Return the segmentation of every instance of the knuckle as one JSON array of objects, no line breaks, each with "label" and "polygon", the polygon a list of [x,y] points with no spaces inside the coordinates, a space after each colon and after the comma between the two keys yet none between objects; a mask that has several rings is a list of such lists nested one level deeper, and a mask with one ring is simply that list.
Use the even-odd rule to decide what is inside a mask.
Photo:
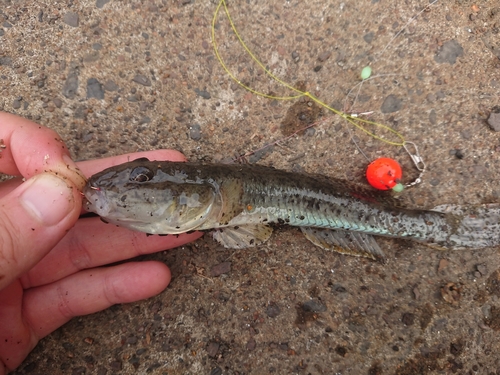
[{"label": "knuckle", "polygon": [[91,252],[86,243],[84,239],[77,235],[72,235],[69,242],[68,253],[69,260],[76,270],[81,270],[96,266],[93,264]]},{"label": "knuckle", "polygon": [[68,320],[74,317],[76,315],[75,314],[71,306],[71,303],[68,298],[68,291],[60,286],[58,286],[56,291],[57,299],[57,310],[61,315],[64,319]]}]

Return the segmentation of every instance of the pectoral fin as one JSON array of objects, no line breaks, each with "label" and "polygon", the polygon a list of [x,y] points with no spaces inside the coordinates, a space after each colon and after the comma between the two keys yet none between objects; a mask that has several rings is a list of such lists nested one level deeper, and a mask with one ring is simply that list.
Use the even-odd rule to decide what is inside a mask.
[{"label": "pectoral fin", "polygon": [[324,249],[336,251],[340,253],[356,256],[361,256],[376,260],[383,261],[386,257],[372,236],[364,233],[352,231],[326,229],[322,229],[306,227],[300,227],[307,239],[316,245]]},{"label": "pectoral fin", "polygon": [[213,235],[214,239],[227,248],[232,248],[239,249],[256,246],[268,240],[272,233],[272,230],[269,226],[258,224],[256,225],[249,225],[237,227],[226,227],[215,230]]}]

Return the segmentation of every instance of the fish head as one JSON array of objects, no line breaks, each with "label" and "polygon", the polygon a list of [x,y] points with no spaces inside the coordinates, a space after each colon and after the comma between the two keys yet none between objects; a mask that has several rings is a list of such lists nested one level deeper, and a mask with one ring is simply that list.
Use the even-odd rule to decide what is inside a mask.
[{"label": "fish head", "polygon": [[[105,221],[124,227],[152,234],[176,234],[194,230],[206,220],[213,211],[217,201],[218,193],[214,187],[204,181],[191,180],[183,173],[181,168],[162,168],[159,163],[144,161],[133,161],[109,168],[92,176],[88,181],[83,191],[85,198],[85,207],[88,211],[96,213]],[[182,163],[171,163],[176,166]]]}]

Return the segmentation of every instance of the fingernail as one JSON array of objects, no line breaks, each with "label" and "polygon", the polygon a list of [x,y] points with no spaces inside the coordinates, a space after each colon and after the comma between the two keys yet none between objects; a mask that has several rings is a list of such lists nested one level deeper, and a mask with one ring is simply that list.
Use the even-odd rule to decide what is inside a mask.
[{"label": "fingernail", "polygon": [[61,179],[50,173],[44,173],[33,177],[25,182],[26,186],[24,191],[19,198],[22,205],[31,216],[46,226],[51,226],[57,224],[69,214],[74,208],[75,204],[72,189]]}]

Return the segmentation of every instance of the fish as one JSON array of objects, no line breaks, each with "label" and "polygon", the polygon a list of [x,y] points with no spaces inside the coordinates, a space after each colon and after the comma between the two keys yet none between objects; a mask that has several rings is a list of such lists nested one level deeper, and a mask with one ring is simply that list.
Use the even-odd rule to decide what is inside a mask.
[{"label": "fish", "polygon": [[380,236],[412,240],[443,250],[475,249],[500,245],[500,204],[470,205],[441,205],[430,210],[406,208],[392,195],[370,189],[345,180],[324,176],[291,172],[254,164],[219,164],[184,162],[154,161],[142,158],[108,168],[90,177],[83,190],[86,210],[97,214],[106,222],[145,233],[164,235],[198,231],[211,231],[215,240],[227,248],[241,249],[260,245],[269,239],[274,229],[286,225],[300,228],[307,239],[320,248],[346,254],[365,257],[384,262],[386,258],[375,237]]}]

